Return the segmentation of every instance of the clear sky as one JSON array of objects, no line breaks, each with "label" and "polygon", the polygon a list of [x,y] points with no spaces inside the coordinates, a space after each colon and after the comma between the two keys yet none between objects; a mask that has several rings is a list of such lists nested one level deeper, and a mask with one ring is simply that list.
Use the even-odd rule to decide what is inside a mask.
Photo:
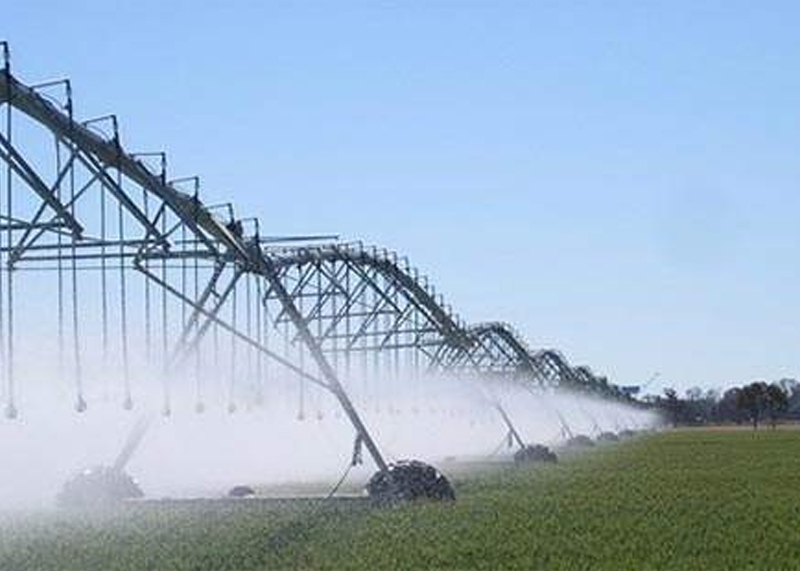
[{"label": "clear sky", "polygon": [[11,41],[15,73],[28,82],[70,76],[79,118],[114,112],[122,118],[123,142],[130,150],[168,150],[171,176],[202,175],[206,201],[234,200],[240,214],[259,215],[268,234],[331,233],[389,247],[409,256],[467,321],[506,320],[516,325],[534,346],[560,347],[575,364],[586,363],[621,384],[640,383],[659,370],[659,385],[719,387],[746,380],[800,375],[800,230],[797,223],[800,210],[800,4],[794,2],[668,1],[588,2],[309,2],[140,0],[135,2],[6,0],[0,5],[0,37]]}]

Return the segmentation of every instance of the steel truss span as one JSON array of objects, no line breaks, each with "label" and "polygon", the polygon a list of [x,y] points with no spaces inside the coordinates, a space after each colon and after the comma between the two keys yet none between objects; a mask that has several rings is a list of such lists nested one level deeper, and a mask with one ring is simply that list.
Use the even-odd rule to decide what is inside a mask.
[{"label": "steel truss span", "polygon": [[389,376],[400,379],[452,373],[505,378],[539,387],[564,387],[629,402],[619,389],[584,366],[575,368],[556,350],[532,350],[512,327],[501,322],[470,325],[463,321],[407,259],[387,250],[329,239],[264,237],[258,219],[238,215],[231,204],[205,204],[199,176],[171,177],[167,155],[160,151],[132,152],[124,146],[115,115],[87,118],[77,112],[69,80],[26,85],[13,74],[7,44],[0,43],[5,64],[0,75],[0,354],[4,415],[11,420],[20,414],[20,396],[36,393],[25,388],[57,383],[58,390],[71,392],[75,409],[83,413],[98,394],[117,399],[123,409],[134,409],[140,387],[155,388],[161,395],[163,414],[170,415],[180,396],[201,413],[209,402],[223,400],[232,413],[241,402],[258,403],[276,383],[291,382],[303,390],[318,387],[333,394],[355,429],[357,442],[364,445],[381,471],[388,467],[347,392],[356,383]]}]

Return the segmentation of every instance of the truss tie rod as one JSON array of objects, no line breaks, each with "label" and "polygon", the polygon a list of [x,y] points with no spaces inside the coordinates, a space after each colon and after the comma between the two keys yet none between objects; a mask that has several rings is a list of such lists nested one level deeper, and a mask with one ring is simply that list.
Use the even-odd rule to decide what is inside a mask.
[{"label": "truss tie rod", "polygon": [[[296,366],[288,360],[260,344],[231,326],[208,310],[203,308],[198,308],[198,312],[202,315],[255,349],[274,359],[275,361],[308,380],[330,391],[330,387],[326,382]],[[135,262],[134,267],[174,296],[185,303],[192,305],[193,301],[175,288],[167,283],[159,277]]]}]

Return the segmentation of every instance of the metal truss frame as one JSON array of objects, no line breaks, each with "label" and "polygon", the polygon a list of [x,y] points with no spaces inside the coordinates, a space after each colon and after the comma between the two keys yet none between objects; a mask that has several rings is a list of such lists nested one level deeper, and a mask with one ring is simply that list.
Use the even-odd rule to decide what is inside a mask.
[{"label": "metal truss frame", "polygon": [[[261,237],[257,219],[237,217],[231,204],[208,205],[203,202],[199,177],[168,179],[167,156],[160,152],[132,153],[123,146],[117,119],[113,114],[78,122],[68,79],[29,86],[12,75],[7,43],[0,42],[4,66],[0,74],[0,168],[0,226],[0,356],[6,417],[17,417],[15,354],[19,276],[30,273],[54,274],[59,362],[75,383],[77,411],[87,410],[82,363],[87,346],[99,346],[104,358],[120,359],[125,381],[123,407],[130,410],[134,402],[131,370],[135,364],[132,330],[143,340],[145,362],[156,367],[164,376],[164,414],[171,413],[170,372],[191,370],[197,379],[196,410],[204,410],[202,371],[209,360],[218,366],[223,339],[230,362],[229,410],[234,410],[235,381],[245,361],[261,383],[271,362],[333,393],[379,469],[387,470],[387,465],[340,379],[349,377],[359,363],[363,375],[465,373],[522,380],[541,386],[560,386],[595,392],[609,398],[624,398],[618,389],[585,367],[574,368],[555,350],[532,351],[511,325],[497,322],[469,326],[457,316],[423,275],[395,253],[354,243],[285,240]],[[49,150],[28,147],[28,137],[19,136],[18,124],[53,142]],[[85,331],[86,309],[99,307],[98,343]]]}]

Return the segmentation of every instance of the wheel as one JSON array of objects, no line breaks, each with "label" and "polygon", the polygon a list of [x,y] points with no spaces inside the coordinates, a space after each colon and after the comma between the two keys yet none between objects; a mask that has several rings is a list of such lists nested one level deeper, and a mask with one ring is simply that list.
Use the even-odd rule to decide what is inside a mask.
[{"label": "wheel", "polygon": [[131,499],[142,498],[144,494],[136,481],[129,475],[123,471],[107,467],[95,467],[83,471],[66,482],[57,497],[57,504],[62,507],[88,508],[105,506]]},{"label": "wheel", "polygon": [[256,494],[255,490],[251,487],[246,485],[237,485],[230,489],[228,493],[228,497],[233,498],[242,498],[255,496]]},{"label": "wheel", "polygon": [[366,487],[367,493],[372,500],[380,504],[419,500],[450,501],[455,500],[455,493],[450,483],[445,476],[432,466],[416,460],[403,460],[389,465],[386,471],[377,472],[370,480]]},{"label": "wheel", "polygon": [[557,463],[558,459],[557,455],[546,446],[537,444],[535,445],[528,445],[517,451],[514,455],[514,460],[516,464],[539,463]]}]

